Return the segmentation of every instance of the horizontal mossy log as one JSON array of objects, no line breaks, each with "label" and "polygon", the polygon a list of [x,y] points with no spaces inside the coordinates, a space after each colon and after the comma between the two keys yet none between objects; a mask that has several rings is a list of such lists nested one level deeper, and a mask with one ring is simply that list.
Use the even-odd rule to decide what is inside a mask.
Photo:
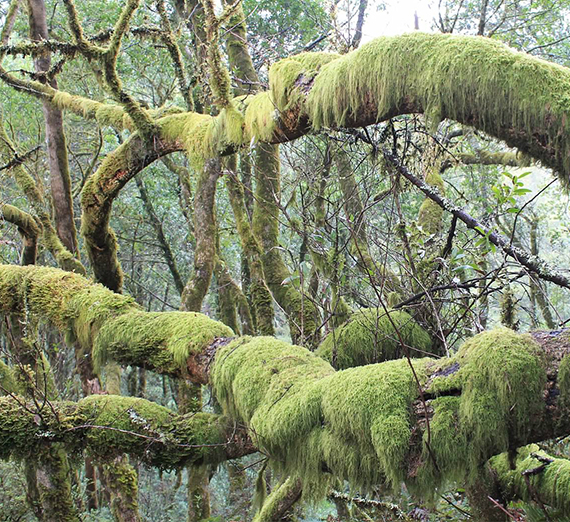
[{"label": "horizontal mossy log", "polygon": [[[471,338],[451,358],[400,359],[336,372],[329,363],[308,350],[270,337],[225,338],[228,328],[197,313],[144,313],[128,298],[114,293],[79,276],[48,268],[0,266],[0,313],[17,313],[26,305],[29,313],[51,321],[85,340],[104,343],[110,357],[122,357],[121,361],[170,373],[172,367],[181,367],[180,373],[197,382],[210,382],[226,416],[248,428],[254,446],[265,452],[282,472],[303,481],[304,495],[324,495],[330,478],[343,478],[364,489],[388,482],[397,488],[402,480],[411,488],[426,494],[450,480],[472,482],[487,459],[530,443],[570,433],[570,337],[566,331],[519,334],[507,329],[492,330]],[[165,423],[172,427],[172,433],[184,433],[171,412],[143,401],[145,411],[114,398],[93,424],[106,422],[126,431],[145,418],[156,432]],[[16,405],[7,398],[8,410],[0,414],[0,424],[4,421],[3,454],[25,450],[26,445],[33,445],[40,425],[34,424],[33,417],[14,416]],[[93,451],[122,450],[134,441],[112,437],[102,442],[93,434]],[[62,415],[88,414],[90,403],[104,398],[88,398],[77,405],[63,405]],[[135,414],[121,417],[121,412],[134,408]],[[79,425],[89,424],[82,416]]]},{"label": "horizontal mossy log", "polygon": [[[413,373],[409,362],[402,359],[335,372],[329,365],[307,350],[270,338],[237,339],[218,349],[211,373],[214,392],[228,414],[249,426],[256,445],[270,456],[283,472],[303,480],[305,494],[323,494],[328,478],[338,477],[364,488],[387,482],[396,487],[403,481],[414,490],[428,494],[437,486],[452,480],[467,482],[475,480],[483,464],[492,456],[535,440],[540,440],[569,431],[568,421],[561,414],[560,394],[568,393],[557,388],[553,376],[558,363],[532,337],[501,329],[482,334],[467,342],[454,357],[443,359],[413,359]],[[564,340],[564,351],[570,350],[569,342]],[[423,400],[417,386],[422,388]]]},{"label": "horizontal mossy log", "polygon": [[191,464],[213,464],[250,453],[254,450],[246,434],[235,426],[227,417],[203,413],[179,415],[166,408],[144,399],[107,395],[92,395],[75,403],[52,401],[49,407],[37,413],[34,405],[13,397],[0,397],[0,459],[12,456],[28,458],[52,443],[58,442],[71,452],[78,452],[85,449],[94,457],[105,460],[127,453],[148,464],[163,469],[171,469]]},{"label": "horizontal mossy log", "polygon": [[[76,274],[45,267],[0,265],[0,313],[7,315],[28,313],[37,318],[49,322],[65,334],[68,340],[76,341],[86,357],[93,356],[95,362],[100,364],[111,358],[119,362],[136,365],[167,374],[176,375],[192,373],[191,355],[202,356],[204,351],[216,338],[233,336],[230,328],[201,314],[190,312],[146,313],[129,297],[117,294]],[[200,376],[193,375],[199,382]]]}]

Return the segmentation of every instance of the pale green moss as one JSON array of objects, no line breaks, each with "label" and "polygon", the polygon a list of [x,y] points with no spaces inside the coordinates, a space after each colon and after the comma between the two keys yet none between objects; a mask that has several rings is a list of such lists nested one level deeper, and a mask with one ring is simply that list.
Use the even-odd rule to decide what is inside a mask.
[{"label": "pale green moss", "polygon": [[265,92],[252,96],[240,97],[241,103],[246,104],[245,113],[245,125],[244,140],[246,143],[254,139],[258,141],[264,141],[268,142],[272,140],[275,128],[279,115],[270,92]]},{"label": "pale green moss", "polygon": [[[513,50],[496,40],[451,35],[414,33],[401,36],[379,38],[344,56],[322,67],[305,102],[314,129],[343,126],[374,107],[380,121],[411,105],[413,109],[470,124],[492,135],[508,138],[509,143],[532,153],[533,145],[530,140],[512,133],[507,136],[505,129],[519,129],[529,134],[539,131],[542,140],[561,153],[551,162],[558,162],[570,171],[570,155],[564,153],[570,146],[570,135],[565,129],[567,116],[570,106],[570,71],[563,67]],[[282,82],[290,84],[291,77],[276,82],[275,91],[279,93],[285,91],[280,86]]]},{"label": "pale green moss", "polygon": [[[440,365],[439,375],[433,379],[428,388],[428,393],[438,396],[432,403],[435,411],[431,423],[431,453],[424,447],[425,468],[420,471],[418,483],[424,490],[430,490],[441,478],[472,481],[479,472],[481,465],[490,457],[525,442],[530,432],[540,421],[543,404],[542,395],[546,382],[546,375],[538,346],[529,335],[521,335],[507,329],[496,329],[476,336],[464,343],[457,355]],[[452,393],[461,391],[457,397],[439,396]],[[440,471],[435,471],[434,458]],[[427,431],[423,439],[427,442]]]},{"label": "pale green moss", "polygon": [[271,95],[277,107],[281,111],[285,111],[300,100],[309,90],[315,77],[323,66],[339,58],[339,54],[315,52],[317,53],[302,53],[277,62],[270,68],[269,75]]},{"label": "pale green moss", "polygon": [[[329,334],[321,344],[315,353],[329,362],[339,369],[344,369],[402,357],[408,351],[412,357],[420,357],[430,353],[432,343],[429,335],[414,321],[410,315],[402,311],[389,311],[389,316],[381,309],[372,308],[357,312],[351,316],[348,322],[342,325]],[[401,345],[401,340],[406,345],[405,350]]]},{"label": "pale green moss", "polygon": [[110,358],[124,364],[139,365],[155,369],[161,373],[178,373],[185,365],[186,361],[191,354],[200,353],[218,337],[231,337],[235,334],[229,327],[202,314],[193,312],[168,312],[154,313],[135,311],[120,316],[106,323],[97,336],[93,352],[95,366],[99,367]]},{"label": "pale green moss", "polygon": [[[306,350],[271,338],[241,338],[219,350],[211,374],[215,393],[226,411],[249,425],[257,445],[273,457],[275,464],[283,473],[302,478],[305,495],[322,494],[330,476],[322,473],[324,465],[334,474],[366,487],[383,482],[387,477],[394,486],[404,477],[411,430],[409,404],[418,390],[407,361],[403,360],[353,369],[335,373],[327,363]],[[422,379],[423,362],[416,361],[416,370]]]},{"label": "pale green moss", "polygon": [[506,453],[492,458],[489,463],[496,475],[502,489],[509,497],[531,501],[539,498],[542,502],[559,510],[559,514],[570,514],[570,460],[563,458],[556,458],[541,471],[528,477],[530,488],[523,474],[524,471],[537,468],[543,464],[530,454],[537,454],[544,457],[552,458],[553,457],[540,450],[538,446],[534,444],[518,449],[514,462],[514,468],[512,465],[513,459]]}]

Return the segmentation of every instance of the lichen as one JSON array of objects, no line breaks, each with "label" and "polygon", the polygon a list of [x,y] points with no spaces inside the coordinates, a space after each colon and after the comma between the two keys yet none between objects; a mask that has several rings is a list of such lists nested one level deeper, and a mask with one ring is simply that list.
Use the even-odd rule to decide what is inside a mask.
[{"label": "lichen", "polygon": [[387,313],[381,309],[371,308],[354,313],[347,322],[331,332],[320,345],[315,353],[329,362],[336,368],[342,369],[400,358],[408,352],[412,357],[421,357],[430,353],[432,343],[429,335],[405,312],[392,310]]}]

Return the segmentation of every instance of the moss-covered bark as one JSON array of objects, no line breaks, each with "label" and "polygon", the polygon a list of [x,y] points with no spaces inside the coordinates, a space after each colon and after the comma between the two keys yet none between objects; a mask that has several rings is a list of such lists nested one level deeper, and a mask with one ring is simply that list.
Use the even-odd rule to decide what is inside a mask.
[{"label": "moss-covered bark", "polygon": [[253,234],[252,225],[246,208],[244,188],[237,177],[236,156],[232,156],[228,161],[229,171],[224,178],[237,229],[244,255],[248,261],[250,280],[250,286],[249,290],[255,321],[255,332],[261,335],[274,335],[273,321],[274,317],[272,297],[266,285],[261,258],[261,247],[259,242]]},{"label": "moss-covered bark", "polygon": [[112,204],[122,187],[139,172],[154,161],[164,155],[179,149],[176,144],[159,142],[156,147],[149,149],[138,135],[134,134],[112,153],[107,155],[94,175],[87,180],[81,195],[82,215],[81,233],[85,241],[85,246],[96,280],[114,291],[121,291],[123,275],[117,256],[117,242],[114,234],[109,225],[110,215]]},{"label": "moss-covered bark", "polygon": [[194,254],[194,273],[186,285],[182,294],[182,302],[181,309],[189,311],[201,311],[203,300],[209,288],[216,259],[216,237],[217,227],[215,215],[215,200],[217,181],[221,174],[221,159],[209,159],[205,164],[198,178],[194,199],[194,231],[196,239],[196,246]]},{"label": "moss-covered bark", "polygon": [[279,209],[278,202],[281,190],[279,150],[277,146],[259,143],[257,149],[255,168],[256,187],[255,192],[255,202],[253,216],[253,229],[255,236],[263,248],[262,260],[265,279],[273,296],[286,313],[289,320],[291,336],[294,343],[312,345],[316,343],[318,339],[317,327],[318,323],[317,309],[309,297],[304,294],[302,289],[297,288],[291,280],[291,273],[283,260],[279,246]]},{"label": "moss-covered bark", "polygon": [[518,449],[514,455],[502,454],[491,459],[489,465],[498,486],[507,499],[520,499],[538,502],[557,508],[557,514],[562,515],[570,512],[570,460],[563,458],[554,458],[541,450],[534,444]]},{"label": "moss-covered bark", "polygon": [[[526,336],[501,328],[469,339],[452,358],[401,359],[335,372],[330,364],[304,348],[268,337],[227,339],[228,328],[195,313],[153,314],[137,310],[127,299],[74,275],[51,269],[32,267],[1,267],[0,272],[0,294],[3,312],[17,310],[25,292],[30,313],[55,322],[62,329],[77,332],[79,325],[91,325],[90,334],[123,362],[172,373],[172,365],[196,383],[210,382],[226,416],[248,427],[255,446],[265,452],[284,475],[302,479],[305,496],[323,496],[332,478],[348,479],[353,486],[365,488],[387,483],[397,487],[404,480],[410,489],[430,496],[433,488],[453,480],[474,484],[486,460],[499,453],[570,432],[570,338],[567,332],[539,332]],[[69,447],[88,447],[93,454],[108,457],[125,450],[153,465],[167,467],[191,460],[196,463],[216,461],[251,446],[239,430],[235,432],[234,445],[195,447],[195,441],[228,439],[228,421],[209,415],[178,416],[159,406],[140,399],[96,395],[75,403],[56,403],[57,418],[48,411],[40,424],[11,398],[0,399],[0,456],[23,455],[43,442],[58,441]],[[100,330],[98,320],[107,320]]]},{"label": "moss-covered bark", "polygon": [[143,462],[161,469],[170,469],[192,463],[199,465],[206,463],[216,464],[229,458],[235,458],[254,451],[244,431],[235,428],[228,418],[210,414],[198,413],[179,415],[164,407],[143,399],[106,395],[93,395],[75,403],[53,401],[48,411],[44,411],[39,421],[33,410],[24,409],[17,398],[5,397],[0,398],[0,458],[27,457],[57,442],[71,453],[84,449],[99,460],[113,459],[126,452]]},{"label": "moss-covered bark", "polygon": [[302,492],[301,480],[288,478],[281,484],[279,484],[269,496],[261,509],[254,518],[254,522],[279,522],[289,520],[288,512],[295,503],[300,499]]},{"label": "moss-covered bark", "polygon": [[[52,223],[42,195],[33,177],[25,170],[21,164],[16,163],[11,170],[17,185],[27,198],[42,228],[44,245],[47,249],[54,257],[58,265],[65,270],[72,271],[85,275],[85,269],[81,263],[64,245],[58,236],[56,231]],[[0,118],[0,156],[9,159],[15,153],[16,149],[9,137]]]},{"label": "moss-covered bark", "polygon": [[20,265],[32,265],[36,263],[37,249],[37,243],[41,230],[36,220],[28,213],[12,205],[0,203],[0,220],[4,220],[17,226],[23,240],[23,245]]},{"label": "moss-covered bark", "polygon": [[397,359],[407,354],[414,358],[423,357],[431,354],[432,343],[429,336],[414,320],[410,315],[404,312],[391,310],[386,312],[381,309],[371,308],[352,314],[348,321],[331,332],[318,347],[315,353],[320,357],[330,362],[332,366],[338,369],[343,369]]}]

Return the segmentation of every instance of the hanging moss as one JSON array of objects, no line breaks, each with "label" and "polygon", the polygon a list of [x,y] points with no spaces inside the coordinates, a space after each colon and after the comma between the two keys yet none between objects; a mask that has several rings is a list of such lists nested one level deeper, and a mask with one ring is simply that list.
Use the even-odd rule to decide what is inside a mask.
[{"label": "hanging moss", "polygon": [[[504,453],[491,459],[489,465],[496,475],[502,490],[511,498],[533,501],[539,500],[548,505],[558,509],[561,516],[570,513],[570,460],[563,458],[554,458],[539,449],[537,445],[533,444],[517,450],[514,460],[511,455]],[[533,455],[550,458],[552,462],[546,465],[543,470],[528,476],[528,485],[523,472],[538,468],[543,464]]]},{"label": "hanging moss", "polygon": [[26,267],[1,265],[0,270],[0,314],[28,314],[48,321],[65,334],[69,341],[76,341],[86,355],[90,355],[93,347],[93,356],[99,365],[110,358],[129,364],[140,364],[167,373],[176,373],[185,367],[186,358],[191,354],[200,352],[217,337],[230,337],[234,335],[230,328],[201,314],[191,312],[143,313],[131,297],[119,295],[78,275],[51,268],[30,266]]},{"label": "hanging moss", "polygon": [[270,87],[272,98],[280,112],[285,111],[300,101],[303,97],[310,89],[315,77],[323,66],[340,57],[338,54],[332,53],[314,52],[316,53],[302,53],[279,61],[272,65],[269,72]]},{"label": "hanging moss", "polygon": [[[318,348],[315,353],[332,364],[335,368],[342,369],[400,358],[408,351],[412,357],[420,357],[430,353],[432,343],[429,336],[412,318],[409,314],[401,311],[389,311],[389,316],[381,309],[371,308],[354,313],[347,322],[336,329],[328,335]],[[406,346],[405,350],[401,345],[401,340]]]},{"label": "hanging moss", "polygon": [[265,92],[254,96],[250,96],[240,97],[241,102],[245,109],[245,116],[244,123],[245,127],[244,140],[247,143],[254,139],[258,141],[271,141],[274,133],[279,114],[270,92]]},{"label": "hanging moss", "polygon": [[569,172],[570,158],[566,151],[570,145],[570,136],[565,129],[570,102],[570,70],[514,50],[495,40],[452,35],[414,33],[401,36],[379,38],[363,46],[358,50],[343,56],[322,67],[307,98],[305,105],[314,129],[347,125],[373,110],[379,120],[409,111],[423,112],[469,124],[487,133],[503,139],[529,153],[545,157],[546,151],[529,137],[539,133],[539,141],[555,152],[550,159],[550,165],[562,172]]},{"label": "hanging moss", "polygon": [[[430,454],[426,447],[424,454],[425,467],[420,474],[418,483],[427,490],[443,476],[460,480],[473,480],[483,463],[492,456],[524,443],[532,429],[541,424],[541,416],[544,406],[542,395],[546,382],[546,375],[538,346],[529,335],[521,335],[504,328],[480,334],[464,343],[457,355],[441,364],[426,391],[438,397],[431,403],[435,411],[431,424],[432,441]],[[454,390],[461,391],[460,395],[450,397]],[[435,472],[434,458],[439,470]],[[427,432],[423,438],[427,442]]]},{"label": "hanging moss", "polygon": [[[306,350],[271,338],[242,338],[231,343],[218,352],[211,376],[216,396],[227,411],[250,426],[257,446],[270,454],[283,473],[302,478],[306,495],[322,494],[330,476],[322,473],[324,464],[334,475],[344,477],[356,485],[369,486],[383,482],[387,476],[394,485],[405,476],[405,460],[411,435],[409,404],[416,393],[415,383],[407,361],[403,360],[358,368],[335,373],[327,363]],[[422,362],[418,361],[417,371],[421,374]]]}]

